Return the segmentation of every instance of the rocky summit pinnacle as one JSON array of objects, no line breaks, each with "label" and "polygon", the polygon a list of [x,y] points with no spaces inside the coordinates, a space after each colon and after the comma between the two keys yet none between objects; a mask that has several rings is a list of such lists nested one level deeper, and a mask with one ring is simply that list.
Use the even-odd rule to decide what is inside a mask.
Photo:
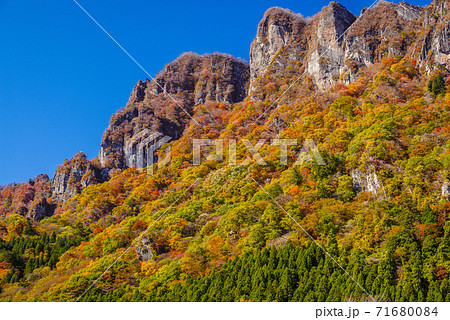
[{"label": "rocky summit pinnacle", "polygon": [[[100,162],[103,167],[125,169],[132,164],[138,167],[145,167],[148,162],[144,159],[137,160],[139,149],[135,147],[140,144],[143,149],[142,155],[147,154],[148,149],[158,141],[149,138],[152,134],[177,139],[181,137],[186,126],[193,121],[191,116],[194,106],[210,102],[236,103],[242,101],[247,95],[249,76],[249,67],[246,62],[236,59],[229,55],[219,53],[204,55],[200,55],[193,53],[185,53],[164,68],[153,80],[139,81],[133,90],[126,108],[120,111],[112,117],[110,124],[103,137],[99,157]],[[139,134],[145,129],[148,134]],[[143,144],[144,139],[151,144]]]},{"label": "rocky summit pinnacle", "polygon": [[250,70],[252,83],[259,76],[264,74],[275,56],[285,47],[294,44],[299,40],[303,33],[306,21],[302,15],[294,13],[290,10],[278,7],[274,7],[267,10],[264,15],[263,19],[259,22],[256,36],[251,45],[250,54]]},{"label": "rocky summit pinnacle", "polygon": [[311,77],[318,89],[325,90],[340,81],[347,84],[354,81],[356,74],[361,68],[368,67],[384,58],[402,56],[416,59],[421,67],[425,68],[428,73],[440,64],[450,67],[450,21],[448,13],[449,1],[434,1],[426,7],[417,7],[402,1],[398,5],[380,0],[372,9],[364,9],[358,19],[338,2],[332,2],[317,14],[307,19],[289,10],[276,7],[268,9],[260,23],[250,51],[251,91],[259,85],[254,81],[268,73],[272,74],[281,73],[290,65],[299,64],[301,72],[298,76]]}]

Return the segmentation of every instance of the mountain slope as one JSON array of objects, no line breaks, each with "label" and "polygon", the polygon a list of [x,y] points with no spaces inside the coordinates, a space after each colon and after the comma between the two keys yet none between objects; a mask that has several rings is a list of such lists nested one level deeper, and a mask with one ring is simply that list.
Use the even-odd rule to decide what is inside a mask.
[{"label": "mountain slope", "polygon": [[[357,18],[335,1],[309,20],[281,7],[269,9],[261,21],[250,51],[250,66],[225,55],[183,55],[154,78],[175,100],[153,82],[140,80],[134,89],[127,106],[114,115],[103,138],[99,158],[89,162],[81,153],[61,167],[49,187],[71,185],[62,192],[54,215],[33,224],[8,204],[26,203],[14,199],[23,187],[11,186],[0,190],[1,201],[4,211],[1,224],[0,265],[1,300],[9,301],[170,301],[362,301],[370,300],[403,301],[450,301],[449,273],[450,269],[450,87],[448,57],[448,1],[434,1],[425,8],[380,2]],[[140,150],[152,150],[148,135],[155,132],[173,139],[161,145],[154,160],[161,159],[170,147],[171,161],[150,174],[136,166]],[[223,139],[223,160],[202,158],[200,165],[193,164],[194,139]],[[291,139],[284,164],[280,148],[273,139]],[[312,161],[296,162],[303,149]],[[113,265],[87,293],[82,294],[109,266]],[[30,240],[42,243],[42,248],[30,249]],[[55,237],[73,241],[65,248]],[[312,139],[318,150],[305,148]],[[317,152],[326,164],[317,163]],[[260,149],[248,148],[261,141]],[[341,267],[353,276],[351,280]]]}]

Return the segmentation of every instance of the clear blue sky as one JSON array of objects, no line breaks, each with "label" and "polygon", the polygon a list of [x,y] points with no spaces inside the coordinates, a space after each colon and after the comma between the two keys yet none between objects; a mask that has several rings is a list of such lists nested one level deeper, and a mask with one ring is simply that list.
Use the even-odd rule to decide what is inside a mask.
[{"label": "clear blue sky", "polygon": [[[19,0],[0,0],[0,121],[0,184],[25,181],[41,173],[46,173],[52,178],[57,165],[70,158],[78,151],[84,151],[91,159],[97,155],[102,135],[112,114],[119,108],[124,106],[135,83],[147,76],[70,0],[23,1]],[[249,48],[256,32],[257,24],[268,7],[277,6],[288,8],[305,16],[311,16],[328,4],[328,0],[304,1],[270,0],[248,1],[204,1],[84,0],[78,1],[153,75],[183,52],[192,51],[199,53],[225,52],[248,60]],[[357,15],[364,6],[369,6],[373,0],[361,1],[342,0],[341,4]],[[422,5],[430,2],[426,0],[412,0],[413,4]]]}]

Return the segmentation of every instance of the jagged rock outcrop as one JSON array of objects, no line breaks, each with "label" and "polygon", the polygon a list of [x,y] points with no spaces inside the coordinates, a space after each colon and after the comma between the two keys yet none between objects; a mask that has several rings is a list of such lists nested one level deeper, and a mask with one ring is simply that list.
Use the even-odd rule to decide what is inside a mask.
[{"label": "jagged rock outcrop", "polygon": [[27,183],[33,188],[34,188],[35,192],[33,200],[28,208],[26,216],[36,221],[39,221],[47,217],[52,216],[56,207],[55,203],[50,200],[51,198],[50,182],[49,177],[45,174],[41,174],[36,177]]},{"label": "jagged rock outcrop", "polygon": [[311,37],[309,44],[309,50],[307,62],[307,71],[313,78],[316,84],[321,88],[325,88],[329,87],[339,79],[345,62],[345,52],[342,46],[344,34],[347,30],[355,21],[356,17],[344,7],[336,2],[332,2],[313,18],[311,25],[312,29],[316,31],[316,37]]},{"label": "jagged rock outcrop", "polygon": [[417,7],[402,1],[398,4],[380,1],[372,8],[363,10],[358,20],[350,12],[337,2],[332,2],[313,17],[307,19],[286,9],[272,8],[267,11],[258,26],[256,37],[251,46],[250,59],[251,78],[252,82],[251,89],[255,89],[255,79],[267,73],[271,74],[282,73],[290,65],[300,64],[298,76],[311,77],[319,88],[325,90],[340,81],[347,84],[354,81],[358,71],[388,57],[405,57],[414,59],[429,73],[440,64],[450,68],[450,21],[448,12],[449,0],[441,1],[436,0],[426,7]]},{"label": "jagged rock outcrop", "polygon": [[[381,0],[372,8],[363,10],[358,19],[338,2],[332,2],[313,17],[306,19],[300,14],[278,7],[268,9],[258,26],[257,33],[250,50],[250,66],[225,54],[200,55],[193,53],[185,53],[168,65],[151,81],[147,79],[137,83],[132,92],[126,107],[113,116],[102,140],[98,158],[101,167],[109,169],[123,169],[134,166],[141,169],[157,159],[153,154],[162,144],[180,138],[188,125],[193,122],[191,118],[194,106],[210,101],[232,103],[241,101],[246,97],[249,87],[264,87],[255,82],[267,74],[284,77],[289,66],[299,65],[298,76],[310,77],[319,89],[327,89],[340,81],[347,84],[355,80],[358,72],[387,57],[413,57],[428,73],[440,63],[449,67],[450,59],[448,0],[435,1],[423,8],[402,2],[395,4]],[[67,177],[58,174],[55,178],[58,186],[54,187],[54,194],[58,200],[67,191],[70,197],[86,184],[78,178],[74,179],[81,187],[71,187],[64,181]],[[106,178],[104,170],[100,180]]]},{"label": "jagged rock outcrop", "polygon": [[208,101],[233,103],[242,101],[245,97],[247,93],[249,76],[249,67],[246,62],[236,59],[230,55],[219,53],[200,55],[193,53],[185,53],[169,64],[159,73],[155,76],[153,81],[147,79],[144,81],[139,81],[133,90],[127,105],[147,101],[151,101],[151,97],[166,93],[173,95],[184,93],[189,93],[193,98],[193,104],[198,105]]},{"label": "jagged rock outcrop", "polygon": [[87,159],[86,155],[82,152],[78,152],[72,159],[64,161],[64,162],[55,173],[54,177],[51,182],[52,198],[57,203],[61,203],[76,195],[88,186],[104,181],[106,177],[105,176],[102,169],[98,165]]},{"label": "jagged rock outcrop", "polygon": [[[134,166],[140,168],[147,166],[150,160],[157,160],[148,157],[164,143],[181,137],[184,129],[191,120],[190,115],[194,106],[209,101],[231,103],[242,101],[247,94],[249,78],[249,65],[226,54],[199,55],[187,52],[165,67],[163,71],[155,76],[155,81],[139,81],[133,90],[127,106],[112,117],[110,124],[103,137],[98,160],[90,161],[83,152],[79,152],[71,159],[65,161],[57,170],[52,180],[45,175],[41,175],[25,184],[2,187],[0,193],[10,194],[10,188],[18,189],[17,193],[24,192],[20,190],[24,188],[28,191],[24,201],[14,201],[19,204],[14,210],[10,208],[0,209],[0,213],[13,212],[29,217],[37,221],[52,215],[56,207],[79,193],[88,186],[106,181],[110,169],[123,169]],[[0,194],[1,203],[5,201]],[[40,191],[35,191],[35,185]]]},{"label": "jagged rock outcrop", "polygon": [[195,105],[203,104],[209,101],[216,102],[234,103],[242,101],[247,94],[249,78],[249,67],[246,63],[224,54],[199,55],[192,53],[187,53],[182,55],[173,62],[167,65],[164,70],[155,76],[154,81],[147,80],[138,82],[131,94],[127,107],[112,117],[110,124],[103,137],[98,159],[103,167],[123,169],[133,166],[140,168],[147,166],[152,153],[164,143],[181,137],[186,126],[193,121],[190,116]]},{"label": "jagged rock outcrop", "polygon": [[450,69],[450,17],[449,13],[450,5],[450,0],[439,1],[435,0],[426,9],[423,18],[421,19],[422,23],[422,27],[426,34],[422,42],[420,53],[420,60],[422,64],[426,66],[427,71],[430,71],[434,65],[439,64],[443,65],[448,69]]},{"label": "jagged rock outcrop", "polygon": [[374,172],[370,172],[364,173],[357,169],[356,169],[351,172],[351,176],[353,180],[353,185],[354,189],[357,194],[361,192],[368,192],[375,196],[379,196],[386,197],[384,187],[382,183],[378,178],[377,174]]},{"label": "jagged rock outcrop", "polygon": [[441,196],[444,198],[448,200],[450,200],[450,183],[449,181],[445,181],[442,186],[441,189]]},{"label": "jagged rock outcrop", "polygon": [[51,196],[50,179],[46,174],[41,174],[25,183],[13,184],[0,188],[0,217],[16,213],[34,220],[39,221],[52,215],[55,209],[55,204],[50,200]]},{"label": "jagged rock outcrop", "polygon": [[146,236],[144,236],[135,248],[136,251],[138,255],[138,259],[141,261],[146,261],[150,260],[153,256],[153,253],[151,248],[151,244],[149,240]]},{"label": "jagged rock outcrop", "polygon": [[416,7],[418,6],[411,5],[401,0],[396,8],[397,14],[403,18],[405,20],[410,21],[419,20],[421,17],[423,13],[423,9],[420,7]]},{"label": "jagged rock outcrop", "polygon": [[277,53],[284,48],[288,46],[295,47],[298,41],[303,34],[306,21],[302,15],[294,13],[290,10],[278,7],[274,7],[267,10],[262,20],[259,22],[256,37],[252,43],[250,51],[250,64],[251,82],[253,83],[257,76],[263,75]]},{"label": "jagged rock outcrop", "polygon": [[319,87],[324,88],[328,87],[339,79],[340,74],[345,62],[345,53],[342,45],[344,32],[355,22],[356,18],[344,7],[336,2],[332,2],[321,10],[321,12],[311,18],[305,19],[301,14],[296,14],[289,10],[276,7],[267,10],[259,24],[256,37],[252,44],[250,52],[250,64],[252,88],[257,77],[263,75],[268,71],[272,73],[283,72],[287,66],[302,63],[304,72],[312,76]]},{"label": "jagged rock outcrop", "polygon": [[420,21],[413,16],[422,15],[423,9],[409,5],[403,2],[397,5],[386,1],[379,1],[373,8],[363,11],[361,15],[349,29],[343,40],[344,57],[346,62],[341,71],[341,80],[347,84],[355,80],[356,73],[363,67],[370,66],[377,62],[381,62],[382,58],[404,56],[411,52],[411,46],[416,39],[414,32],[420,28]]},{"label": "jagged rock outcrop", "polygon": [[56,206],[55,205],[54,203],[50,203],[48,199],[44,196],[42,195],[38,197],[37,196],[37,201],[35,201],[35,205],[32,206],[29,211],[27,215],[27,216],[35,221],[40,221],[45,218],[48,217],[52,216]]}]

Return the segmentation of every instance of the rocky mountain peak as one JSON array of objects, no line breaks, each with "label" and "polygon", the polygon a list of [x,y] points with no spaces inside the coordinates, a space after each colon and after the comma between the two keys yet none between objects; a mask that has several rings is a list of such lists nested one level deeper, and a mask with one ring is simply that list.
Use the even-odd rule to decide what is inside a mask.
[{"label": "rocky mountain peak", "polygon": [[300,61],[304,63],[309,74],[314,76],[316,84],[323,88],[329,86],[334,78],[339,76],[340,68],[344,61],[343,52],[340,46],[343,40],[342,35],[356,20],[355,16],[339,3],[333,1],[312,18],[306,19],[300,14],[295,13],[289,10],[276,7],[267,10],[258,26],[257,33],[251,47],[250,56],[250,64],[252,85],[257,77],[263,75],[269,68],[273,71],[277,69],[281,70],[290,64]]},{"label": "rocky mountain peak", "polygon": [[328,6],[324,7],[318,14],[313,17],[313,22],[310,26],[311,30],[311,37],[308,43],[309,47],[308,53],[306,58],[307,62],[307,71],[313,78],[317,86],[324,88],[330,87],[340,76],[342,66],[344,65],[344,52],[342,48],[342,43],[344,39],[344,34],[352,24],[356,21],[356,17],[344,7],[340,4],[336,2],[331,2]]},{"label": "rocky mountain peak", "polygon": [[449,1],[434,1],[426,7],[410,5],[403,1],[398,4],[380,0],[373,8],[363,10],[358,19],[342,5],[336,2],[332,2],[313,17],[306,20],[289,10],[278,8],[270,8],[259,23],[256,35],[251,47],[250,58],[252,93],[255,86],[255,80],[268,72],[272,75],[282,74],[289,65],[299,65],[299,77],[310,77],[319,89],[326,90],[340,81],[347,84],[355,80],[356,74],[362,68],[367,67],[388,57],[402,57],[414,59],[429,73],[440,65],[450,66],[450,30],[448,10]]},{"label": "rocky mountain peak", "polygon": [[50,180],[47,174],[40,174],[34,178],[29,180],[28,183],[31,186],[33,186],[41,184],[42,185],[47,184],[51,181]]},{"label": "rocky mountain peak", "polygon": [[450,0],[436,0],[426,7],[426,8],[422,18],[422,27],[425,34],[421,43],[420,60],[427,69],[429,73],[436,64],[446,66],[447,69],[450,69],[450,17],[449,13],[450,7]]},{"label": "rocky mountain peak", "polygon": [[102,176],[102,171],[100,167],[93,162],[89,160],[83,152],[78,152],[71,160],[65,160],[55,173],[54,177],[51,182],[52,199],[57,203],[61,203],[74,196],[90,185],[104,181],[104,176]]},{"label": "rocky mountain peak", "polygon": [[251,84],[259,76],[264,74],[276,53],[284,47],[296,40],[302,35],[306,22],[303,16],[290,10],[278,7],[274,7],[267,10],[258,25],[256,37],[252,43],[250,51],[250,70]]},{"label": "rocky mountain peak", "polygon": [[420,7],[412,5],[409,4],[404,1],[401,1],[396,8],[397,12],[397,14],[405,20],[409,21],[418,20],[420,19],[423,13],[424,9]]},{"label": "rocky mountain peak", "polygon": [[219,53],[200,55],[193,53],[185,53],[169,64],[151,80],[139,81],[132,91],[127,107],[121,110],[111,118],[110,124],[103,137],[99,157],[100,162],[103,167],[124,169],[132,165],[139,167],[146,166],[146,159],[140,159],[159,141],[156,137],[175,140],[181,137],[186,126],[192,121],[187,113],[191,114],[194,106],[211,102],[237,103],[243,100],[247,95],[249,79],[249,67],[247,63],[226,54]]},{"label": "rocky mountain peak", "polygon": [[353,14],[340,4],[336,2],[331,2],[328,6],[324,7],[319,14],[317,14],[315,18],[319,20],[316,27],[317,36],[318,40],[322,42],[326,42],[331,45],[339,40],[341,43],[342,39],[342,36],[347,29],[355,22],[356,18]]},{"label": "rocky mountain peak", "polygon": [[11,213],[20,215],[39,221],[53,214],[55,207],[55,205],[49,200],[51,196],[50,181],[46,174],[41,174],[25,183],[13,184],[0,188],[0,217],[5,216]]}]

